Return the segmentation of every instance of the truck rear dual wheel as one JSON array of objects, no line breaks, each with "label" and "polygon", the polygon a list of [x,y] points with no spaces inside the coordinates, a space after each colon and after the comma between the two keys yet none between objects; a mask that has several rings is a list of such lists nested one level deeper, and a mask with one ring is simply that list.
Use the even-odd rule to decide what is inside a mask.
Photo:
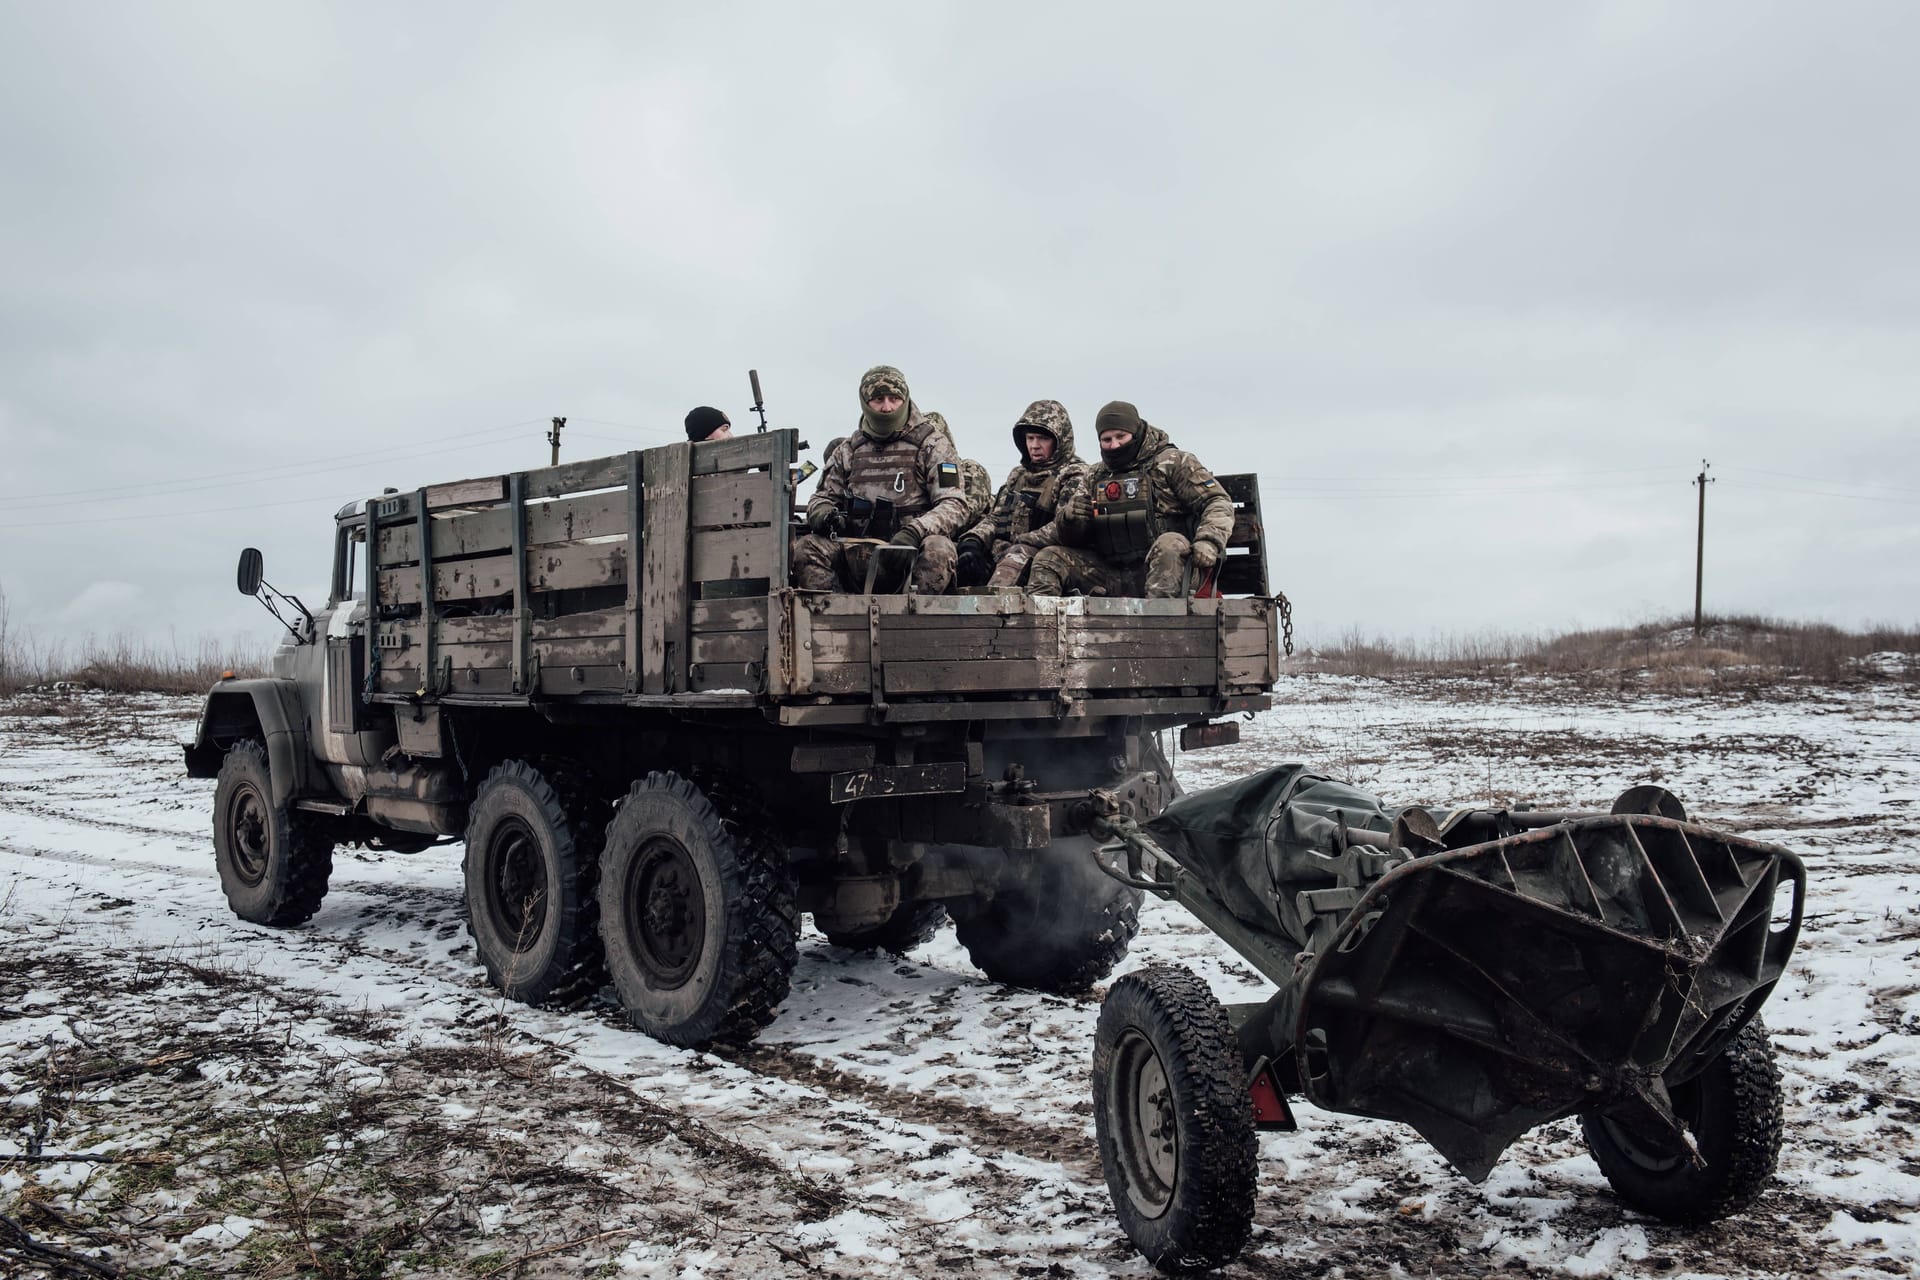
[{"label": "truck rear dual wheel", "polygon": [[1592,1156],[1621,1199],[1636,1210],[1681,1224],[1707,1223],[1746,1208],[1760,1195],[1774,1175],[1783,1135],[1782,1085],[1771,1044],[1758,1017],[1749,1022],[1699,1076],[1669,1088],[1674,1110],[1694,1140],[1702,1163],[1697,1166],[1684,1147],[1668,1138],[1649,1138],[1602,1114],[1582,1115],[1582,1133]]},{"label": "truck rear dual wheel", "polygon": [[1138,912],[1143,894],[1108,877],[1092,858],[1093,841],[1085,837],[1056,839],[1047,852],[1009,855],[1026,861],[1000,884],[990,899],[955,906],[956,935],[975,965],[991,979],[1009,985],[1067,994],[1082,992],[1107,976],[1126,954],[1139,927]]},{"label": "truck rear dual wheel", "polygon": [[1245,1071],[1225,1009],[1196,975],[1178,966],[1155,966],[1118,979],[1102,1003],[1093,1056],[1093,1087],[1096,1134],[1103,1168],[1119,1221],[1133,1245],[1166,1275],[1185,1275],[1221,1267],[1239,1254],[1250,1236],[1257,1182],[1255,1133]]},{"label": "truck rear dual wheel", "polygon": [[945,904],[938,902],[916,901],[901,904],[887,920],[877,925],[854,930],[826,932],[827,940],[833,945],[855,951],[884,950],[891,953],[903,955],[930,941],[949,918]]},{"label": "truck rear dual wheel", "polygon": [[310,919],[317,911],[327,891],[335,840],[321,817],[296,811],[273,802],[270,766],[262,744],[248,738],[229,747],[219,771],[214,806],[214,840],[216,865],[229,906],[240,918],[264,925],[292,926]]},{"label": "truck rear dual wheel", "polygon": [[750,798],[715,786],[710,794],[675,772],[653,772],[632,786],[609,825],[599,892],[601,928],[608,972],[618,999],[636,1026],[665,1043],[693,1047],[749,1041],[769,1022],[787,995],[797,958],[798,914],[785,849]]},{"label": "truck rear dual wheel", "polygon": [[533,1004],[570,1004],[590,996],[604,981],[595,893],[607,808],[582,782],[556,766],[543,769],[520,759],[498,764],[483,781],[469,810],[464,868],[469,932],[491,983],[509,998]]}]

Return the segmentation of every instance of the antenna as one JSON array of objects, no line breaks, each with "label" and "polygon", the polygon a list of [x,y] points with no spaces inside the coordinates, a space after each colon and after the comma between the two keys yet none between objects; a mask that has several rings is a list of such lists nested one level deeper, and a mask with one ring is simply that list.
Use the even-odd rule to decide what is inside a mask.
[{"label": "antenna", "polygon": [[757,371],[750,368],[749,375],[753,398],[753,410],[759,417],[758,432],[764,432],[768,429],[762,393]]}]

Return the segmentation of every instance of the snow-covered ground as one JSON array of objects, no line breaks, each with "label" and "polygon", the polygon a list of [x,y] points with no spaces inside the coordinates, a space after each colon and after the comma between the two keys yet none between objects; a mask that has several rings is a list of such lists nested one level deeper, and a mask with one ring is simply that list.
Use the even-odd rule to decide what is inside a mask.
[{"label": "snow-covered ground", "polygon": [[[1093,1144],[1087,1066],[1098,1002],[1000,989],[973,971],[949,930],[909,958],[846,954],[808,930],[790,998],[755,1048],[723,1056],[668,1049],[627,1028],[610,1006],[555,1013],[506,1004],[485,985],[462,926],[458,846],[405,856],[341,849],[325,906],[308,926],[281,932],[238,923],[228,912],[211,865],[208,784],[183,777],[176,742],[192,732],[192,699],[82,697],[57,703],[0,702],[0,1087],[10,1105],[0,1147],[0,1273],[75,1249],[127,1269],[329,1275],[1150,1275],[1114,1224]],[[1400,801],[1519,800],[1602,808],[1630,782],[1660,781],[1705,819],[1800,850],[1811,867],[1809,914],[1798,956],[1766,1013],[1787,1082],[1789,1132],[1777,1186],[1741,1218],[1690,1233],[1634,1215],[1614,1201],[1569,1121],[1523,1138],[1482,1186],[1469,1185],[1407,1129],[1300,1109],[1301,1131],[1262,1137],[1262,1194],[1253,1244],[1229,1274],[1279,1276],[1500,1275],[1763,1276],[1920,1274],[1920,1156],[1910,1137],[1920,1114],[1920,901],[1911,842],[1920,831],[1920,695],[1894,684],[1794,691],[1766,699],[1607,695],[1550,686],[1385,682],[1315,676],[1290,679],[1238,746],[1179,758],[1184,785],[1200,788],[1283,759],[1301,759]],[[1151,902],[1127,965],[1190,964],[1226,999],[1260,999],[1265,983],[1179,908]]]}]

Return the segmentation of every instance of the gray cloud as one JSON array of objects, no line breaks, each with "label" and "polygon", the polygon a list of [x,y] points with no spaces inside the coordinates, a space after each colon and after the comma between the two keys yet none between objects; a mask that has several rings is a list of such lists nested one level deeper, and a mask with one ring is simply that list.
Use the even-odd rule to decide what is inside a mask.
[{"label": "gray cloud", "polygon": [[132,584],[156,629],[272,632],[230,589],[233,551],[255,542],[281,585],[319,586],[330,512],[351,496],[545,461],[544,418],[569,414],[568,457],[670,440],[688,404],[711,401],[745,417],[744,368],[761,368],[777,419],[822,445],[848,423],[858,371],[888,360],[997,474],[1007,464],[1005,425],[1033,397],[1060,397],[1084,423],[1106,398],[1127,397],[1220,469],[1261,471],[1286,587],[1309,633],[1613,622],[1691,605],[1693,472],[1710,456],[1708,604],[1724,610],[1911,622],[1920,540],[1920,277],[1914,10],[1907,6],[1636,5],[1369,8],[959,5],[870,8],[522,8],[230,5],[0,9],[0,233],[7,269],[0,277],[0,585],[32,626],[69,631],[113,583]]}]

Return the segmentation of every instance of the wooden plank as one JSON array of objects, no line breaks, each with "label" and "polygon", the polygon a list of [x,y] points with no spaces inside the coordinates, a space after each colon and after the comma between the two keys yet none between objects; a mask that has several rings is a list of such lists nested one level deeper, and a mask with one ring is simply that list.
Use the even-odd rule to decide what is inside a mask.
[{"label": "wooden plank", "polygon": [[704,601],[694,601],[689,612],[689,622],[691,629],[697,632],[739,631],[759,631],[764,633],[768,625],[767,600],[763,597]]},{"label": "wooden plank", "polygon": [[856,663],[865,666],[870,659],[870,636],[864,628],[858,632],[822,629],[818,624],[820,620],[816,618],[811,633],[811,653],[815,663]]},{"label": "wooden plank", "polygon": [[511,670],[511,689],[517,693],[527,693],[531,680],[530,620],[531,616],[530,588],[526,570],[526,541],[525,537],[526,473],[515,472],[511,478],[509,488],[509,553],[513,564],[512,606],[515,623],[512,633]]},{"label": "wooden plank", "polygon": [[870,688],[870,667],[865,661],[857,663],[815,663],[811,691],[824,695],[868,695]]},{"label": "wooden plank", "polygon": [[547,641],[609,637],[620,637],[624,635],[625,609],[621,605],[605,609],[562,615],[551,618],[535,617],[531,624],[532,639]]},{"label": "wooden plank", "polygon": [[1210,644],[1205,654],[1197,657],[1100,660],[1068,660],[1062,682],[1069,687],[1079,689],[1130,689],[1192,686],[1211,687],[1215,684],[1216,656]]},{"label": "wooden plank", "polygon": [[583,666],[548,666],[543,662],[539,672],[539,690],[542,694],[560,696],[597,691],[624,691],[626,674],[621,665]]},{"label": "wooden plank", "polygon": [[928,630],[900,632],[884,627],[881,640],[883,661],[937,661],[1040,660],[1050,656],[1054,643],[1052,635],[1042,631],[987,628]]},{"label": "wooden plank", "polygon": [[[622,542],[557,546],[529,549],[525,557],[528,591],[545,591],[625,584],[626,545]],[[510,555],[497,555],[434,565],[435,600],[453,602],[510,596],[515,592],[514,558]],[[381,604],[413,604],[421,600],[418,570],[403,568],[379,572],[379,599]]]},{"label": "wooden plank", "polygon": [[457,618],[438,618],[435,623],[441,644],[507,642],[512,639],[516,620],[510,612],[494,615]]},{"label": "wooden plank", "polygon": [[[529,545],[576,542],[594,538],[619,537],[627,533],[624,490],[527,504],[525,541]],[[431,521],[430,553],[436,561],[503,552],[513,545],[511,500],[507,505],[480,511],[435,515]],[[381,566],[415,562],[419,557],[419,534],[415,524],[383,528],[380,539]]]},{"label": "wooden plank", "polygon": [[721,690],[741,690],[758,693],[764,679],[764,668],[757,663],[710,663],[691,666],[689,670],[689,689],[698,692]]},{"label": "wooden plank", "polygon": [[769,525],[774,515],[773,478],[770,472],[742,472],[725,474],[692,476],[690,484],[690,523],[697,528],[748,525]]},{"label": "wooden plank", "polygon": [[[702,442],[690,449],[689,474],[701,476],[725,472],[742,472],[754,467],[771,468],[779,461],[779,450],[774,437],[782,433],[770,432],[737,436],[728,440]],[[688,448],[683,445],[664,446],[670,449]]]},{"label": "wooden plank", "polygon": [[[686,638],[689,609],[688,550],[689,489],[692,445],[684,443],[648,450],[644,456],[645,493],[644,532],[642,538],[643,592],[642,601],[641,692],[654,695],[685,689]],[[714,447],[721,448],[733,442],[721,441]]]},{"label": "wooden plank", "polygon": [[502,502],[506,500],[508,480],[506,476],[492,476],[428,487],[422,493],[429,510],[449,507]]},{"label": "wooden plank", "polygon": [[764,634],[740,632],[707,634],[696,632],[690,636],[690,661],[697,664],[720,663],[757,663],[764,667],[767,662],[766,638]]},{"label": "wooden plank", "polygon": [[617,488],[625,483],[629,468],[626,454],[567,463],[526,473],[527,496],[531,499],[552,498],[588,490]]},{"label": "wooden plank", "polygon": [[777,540],[785,536],[785,531],[776,531],[768,526],[750,528],[701,531],[692,533],[688,579],[695,582],[755,578],[771,579],[778,568]]},{"label": "wooden plank", "polygon": [[618,634],[545,640],[535,639],[535,648],[543,671],[571,666],[606,666],[621,667],[624,656],[624,637]]},{"label": "wooden plank", "polygon": [[[624,690],[630,695],[637,694],[641,687],[641,643],[644,574],[638,571],[628,574],[626,599],[620,624],[624,632],[623,665],[625,672]],[[644,498],[644,481],[641,453],[633,452],[627,455],[627,470],[624,512],[629,536],[629,546],[636,546],[643,526]]]},{"label": "wooden plank", "polygon": [[888,660],[884,664],[884,688],[886,693],[942,692],[961,693],[1054,688],[1054,664],[1044,660],[992,662],[969,665],[932,661],[908,662]]}]

